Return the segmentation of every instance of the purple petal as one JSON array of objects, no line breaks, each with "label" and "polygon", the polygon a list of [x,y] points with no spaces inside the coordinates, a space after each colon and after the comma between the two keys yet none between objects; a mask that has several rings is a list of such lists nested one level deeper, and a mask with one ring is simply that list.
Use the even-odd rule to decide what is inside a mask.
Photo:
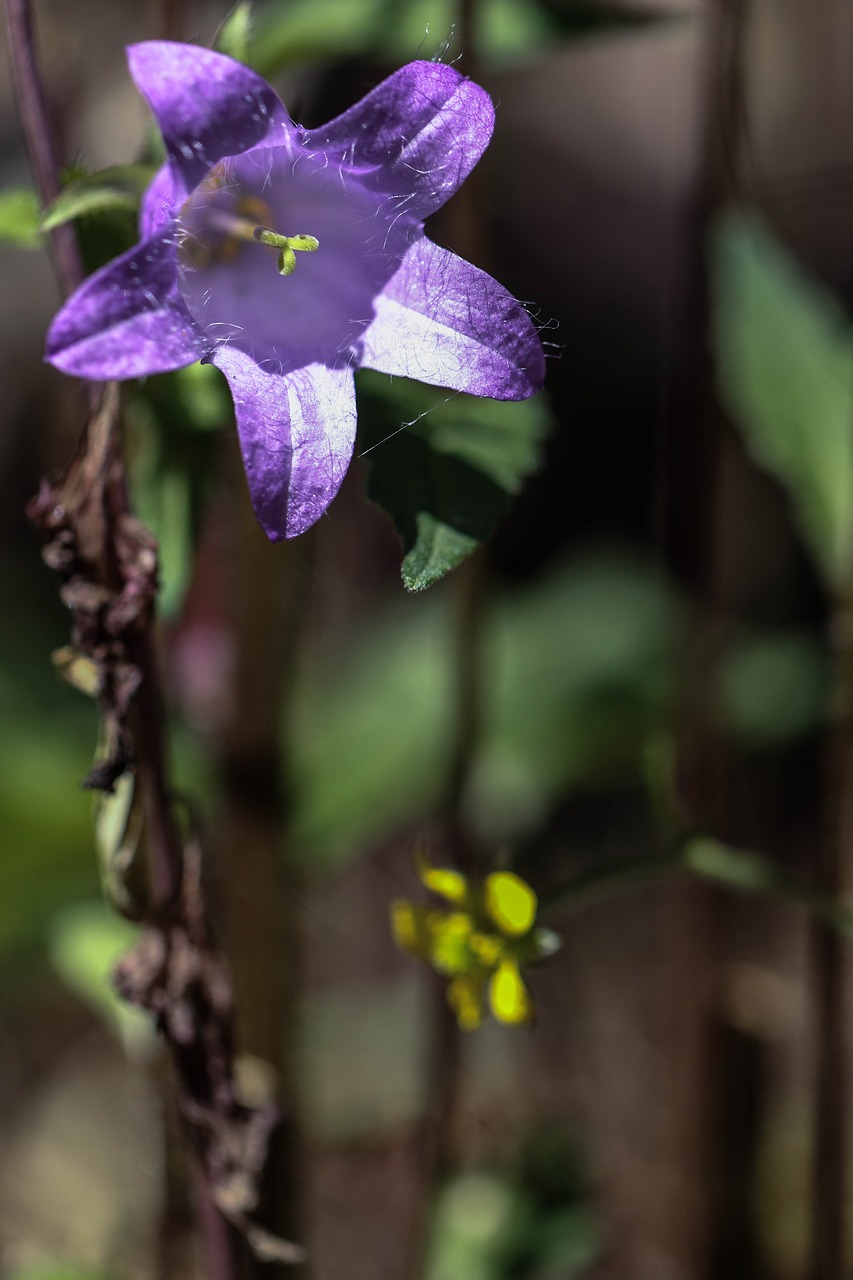
[{"label": "purple petal", "polygon": [[64,372],[93,380],[126,379],[176,369],[198,360],[206,348],[177,290],[175,248],[172,240],[159,234],[143,241],[86,280],[56,316],[47,335],[46,358]]},{"label": "purple petal", "polygon": [[349,366],[335,369],[314,363],[284,374],[263,369],[249,356],[233,347],[223,347],[214,359],[228,380],[233,397],[246,474],[257,519],[271,540],[295,537],[313,525],[326,510],[339,489],[352,456],[356,427],[356,415],[353,376]]},{"label": "purple petal", "polygon": [[545,377],[544,354],[536,329],[523,307],[497,281],[467,262],[423,237],[410,248],[401,266],[376,301],[376,317],[363,336],[359,363],[385,373],[406,376],[431,384],[503,400],[521,400],[539,390]]},{"label": "purple petal", "polygon": [[142,199],[139,218],[140,236],[145,239],[161,230],[170,223],[186,197],[182,188],[177,190],[171,165],[167,163],[161,167],[146,190]]},{"label": "purple petal", "polygon": [[402,67],[356,104],[328,124],[303,133],[303,145],[326,154],[330,160],[360,172],[364,183],[401,199],[401,207],[422,219],[446,202],[475,166],[490,140],[494,123],[494,108],[487,92],[451,67],[438,63],[419,61]]},{"label": "purple petal", "polygon": [[222,157],[241,154],[263,140],[286,142],[296,131],[273,89],[260,76],[224,55],[203,48],[177,43],[153,41],[130,46],[127,52],[131,75],[156,117],[178,180],[184,185],[181,194],[184,198]]}]

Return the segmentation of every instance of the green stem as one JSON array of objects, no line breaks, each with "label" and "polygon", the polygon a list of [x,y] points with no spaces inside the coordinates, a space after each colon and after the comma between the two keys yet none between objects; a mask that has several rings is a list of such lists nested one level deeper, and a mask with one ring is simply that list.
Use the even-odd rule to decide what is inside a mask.
[{"label": "green stem", "polygon": [[767,858],[749,851],[735,850],[708,838],[692,835],[683,837],[669,848],[657,849],[649,855],[607,861],[582,871],[568,883],[543,896],[540,901],[540,916],[556,910],[581,910],[598,899],[636,888],[647,882],[675,874],[688,874],[738,893],[762,894],[802,909],[839,937],[853,938],[853,910],[837,897],[786,876]]}]

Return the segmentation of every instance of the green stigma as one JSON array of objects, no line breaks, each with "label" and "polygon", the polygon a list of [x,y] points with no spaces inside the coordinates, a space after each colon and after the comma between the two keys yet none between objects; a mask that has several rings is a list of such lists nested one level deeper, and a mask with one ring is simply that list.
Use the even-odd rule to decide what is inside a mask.
[{"label": "green stigma", "polygon": [[[305,234],[285,236],[272,229],[260,219],[271,218],[271,211],[267,203],[257,197],[242,197],[231,210],[214,206],[206,210],[197,231],[195,227],[184,243],[184,251],[195,265],[204,265],[208,262],[226,262],[234,259],[242,243],[259,243],[277,250],[277,270],[283,276],[288,276],[296,269],[296,252],[315,252],[320,246],[316,237]],[[212,243],[209,234],[213,232]]]},{"label": "green stigma", "polygon": [[277,260],[277,268],[280,275],[285,276],[292,274],[296,266],[296,252],[315,252],[319,247],[319,241],[311,235],[303,234],[292,236],[284,236],[266,227],[258,226],[254,228],[253,235],[257,241],[280,250]]}]

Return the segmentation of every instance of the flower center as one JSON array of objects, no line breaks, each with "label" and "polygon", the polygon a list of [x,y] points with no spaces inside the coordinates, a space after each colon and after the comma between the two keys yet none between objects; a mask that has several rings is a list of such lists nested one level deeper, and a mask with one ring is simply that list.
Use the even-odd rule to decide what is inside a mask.
[{"label": "flower center", "polygon": [[233,261],[243,243],[259,243],[277,251],[276,261],[278,273],[283,276],[290,276],[296,268],[296,252],[315,252],[319,247],[319,239],[309,234],[284,235],[266,225],[274,220],[272,211],[266,201],[257,196],[243,196],[236,200],[224,190],[222,177],[215,171],[200,188],[210,200],[189,200],[182,211],[185,237],[180,245],[185,264],[198,269],[213,264]]},{"label": "flower center", "polygon": [[[179,291],[193,319],[211,344],[211,352],[232,344],[266,369],[298,368],[314,362],[341,369],[357,358],[359,338],[374,316],[375,300],[398,268],[415,234],[416,226],[380,193],[373,192],[356,177],[312,154],[287,155],[281,147],[259,148],[222,162],[189,196],[179,213],[178,224]],[[283,288],[273,263],[290,278]]]}]

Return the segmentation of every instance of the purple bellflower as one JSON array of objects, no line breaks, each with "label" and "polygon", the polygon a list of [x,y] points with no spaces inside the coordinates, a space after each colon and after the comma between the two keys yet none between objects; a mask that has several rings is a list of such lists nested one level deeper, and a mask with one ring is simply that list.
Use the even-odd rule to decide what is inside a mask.
[{"label": "purple bellflower", "polygon": [[55,317],[47,337],[47,360],[69,374],[95,380],[128,379],[176,369],[198,360],[215,363],[230,384],[248,483],[258,521],[272,540],[299,535],[321,516],[339,489],[353,452],[356,424],[353,370],[362,366],[473,394],[510,400],[527,398],[543,384],[544,358],[537,332],[523,307],[488,275],[424,237],[423,220],[455,192],[489,144],[494,106],[484,90],[447,65],[421,61],[404,66],[341,116],[311,131],[294,124],[271,87],[247,67],[202,47],[151,41],[129,48],[130,72],[158,121],[169,157],[142,199],[139,243],[85,281]]}]

